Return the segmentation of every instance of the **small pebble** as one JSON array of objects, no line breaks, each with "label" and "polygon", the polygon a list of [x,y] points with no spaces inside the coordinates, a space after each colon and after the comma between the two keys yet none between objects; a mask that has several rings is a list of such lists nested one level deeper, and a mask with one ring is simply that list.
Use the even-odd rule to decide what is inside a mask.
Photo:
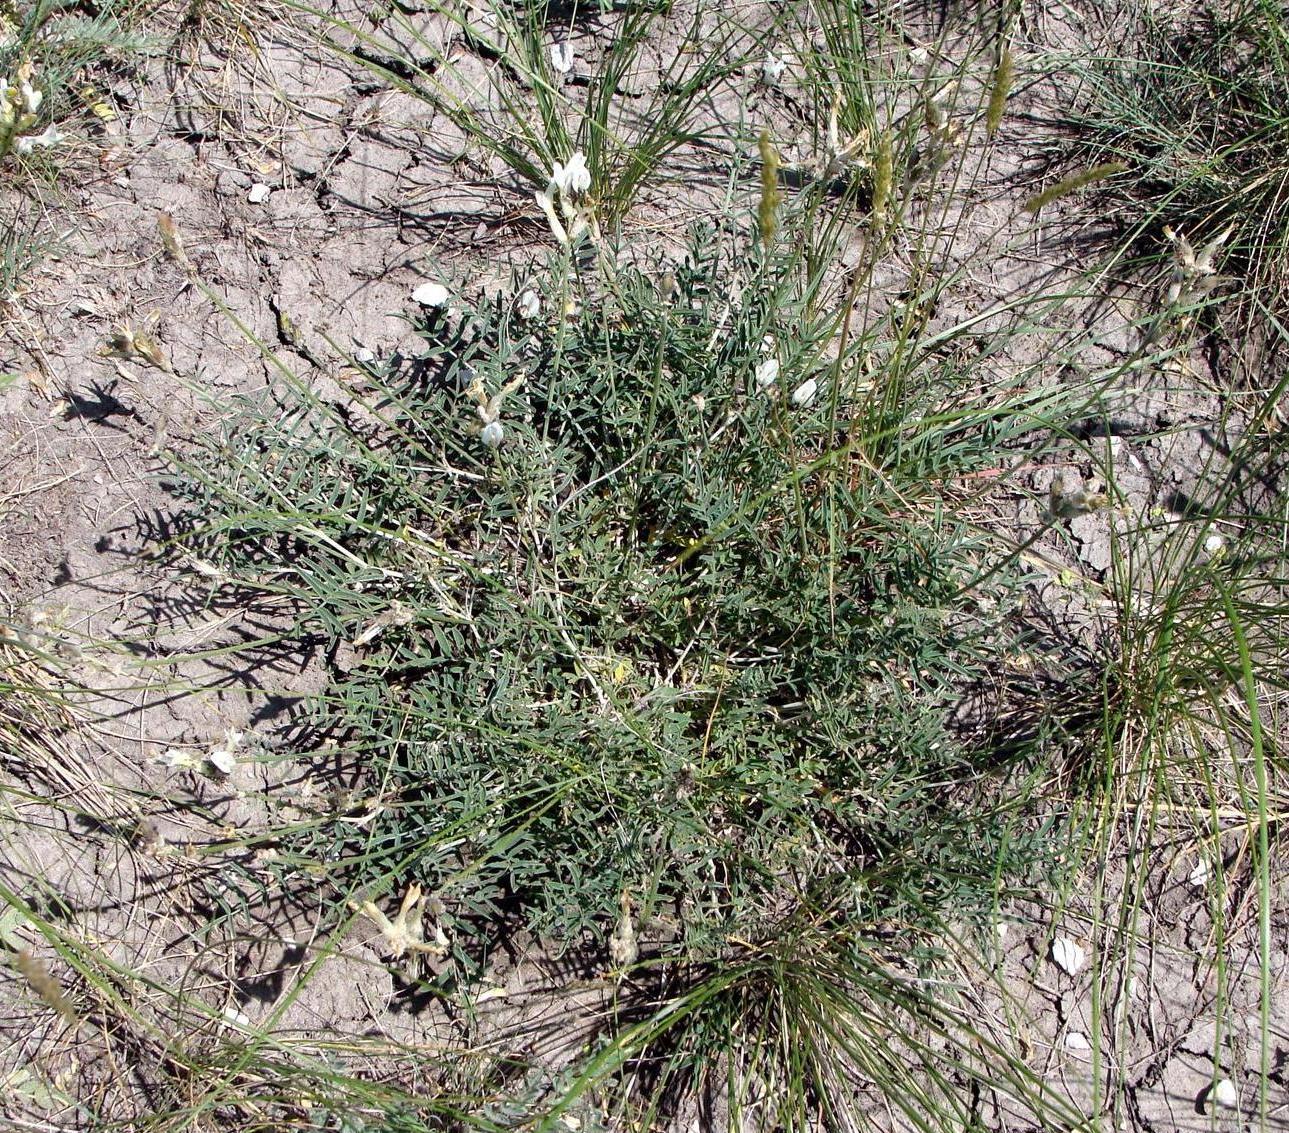
[{"label": "small pebble", "polygon": [[446,287],[438,283],[425,283],[416,288],[412,293],[412,300],[424,307],[435,308],[444,306],[449,298],[449,293]]},{"label": "small pebble", "polygon": [[1208,1095],[1208,1100],[1211,1104],[1205,1107],[1210,1113],[1213,1106],[1226,1109],[1238,1109],[1238,1091],[1230,1078],[1223,1078],[1212,1087]]},{"label": "small pebble", "polygon": [[1075,941],[1067,937],[1058,937],[1052,943],[1052,959],[1054,963],[1070,976],[1074,975],[1084,967],[1087,958],[1085,950]]},{"label": "small pebble", "polygon": [[258,182],[252,185],[247,195],[249,201],[253,204],[260,204],[266,201],[270,196],[272,191],[269,186],[261,182]]}]

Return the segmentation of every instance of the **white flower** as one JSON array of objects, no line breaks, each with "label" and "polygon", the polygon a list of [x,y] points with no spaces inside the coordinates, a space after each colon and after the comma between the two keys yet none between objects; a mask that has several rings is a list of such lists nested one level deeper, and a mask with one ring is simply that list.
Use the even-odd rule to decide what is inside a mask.
[{"label": "white flower", "polygon": [[546,188],[535,194],[534,199],[546,216],[552,231],[561,244],[571,248],[588,232],[594,241],[599,241],[598,225],[588,201],[584,199],[591,186],[591,175],[583,153],[577,150],[565,164],[556,162]]},{"label": "white flower", "polygon": [[575,56],[571,46],[565,42],[557,42],[550,48],[550,55],[553,68],[559,75],[564,76],[570,73],[573,67]]},{"label": "white flower", "polygon": [[[553,233],[561,244],[570,248],[589,232],[598,240],[598,233],[589,210],[582,204],[573,202],[567,193],[560,190],[554,179],[544,191],[535,194],[534,198],[546,217]],[[567,228],[559,217],[560,210],[569,222]],[[555,204],[557,193],[560,207],[558,212]]]},{"label": "white flower", "polygon": [[774,87],[778,85],[788,62],[787,55],[768,53],[762,65],[762,79],[766,86]]},{"label": "white flower", "polygon": [[208,763],[221,774],[226,776],[231,774],[237,765],[237,750],[241,745],[245,734],[239,730],[230,729],[226,731],[223,744],[212,748],[207,756]]},{"label": "white flower", "polygon": [[625,968],[634,964],[639,954],[638,939],[628,903],[624,899],[622,913],[609,940],[609,954],[612,962],[616,968]]},{"label": "white flower", "polygon": [[444,955],[450,943],[441,926],[436,927],[434,941],[426,941],[424,934],[424,907],[440,904],[434,897],[424,901],[421,886],[413,884],[408,887],[395,918],[391,921],[372,901],[350,902],[351,907],[362,913],[378,927],[388,952],[395,958],[402,958],[410,954],[426,953],[437,956]]},{"label": "white flower", "polygon": [[521,318],[528,319],[536,318],[540,314],[541,308],[541,302],[540,297],[536,291],[530,288],[523,291],[518,297],[516,303],[516,311]]},{"label": "white flower", "polygon": [[411,293],[413,301],[426,308],[441,308],[448,302],[449,292],[447,288],[441,284],[432,282],[420,285]]},{"label": "white flower", "polygon": [[755,370],[755,380],[758,390],[765,390],[777,381],[780,371],[780,362],[774,358],[769,358],[758,364]]},{"label": "white flower", "polygon": [[189,770],[200,768],[203,759],[195,753],[183,749],[169,748],[158,757],[160,762],[171,768]]},{"label": "white flower", "polygon": [[25,81],[19,85],[19,97],[25,113],[35,116],[43,100],[43,92],[32,87],[29,82]]},{"label": "white flower", "polygon": [[579,150],[570,157],[567,164],[555,163],[551,178],[551,185],[564,194],[575,196],[589,191],[591,184],[591,175],[584,154]]},{"label": "white flower", "polygon": [[19,137],[14,144],[15,150],[20,154],[30,154],[36,147],[52,147],[64,141],[64,135],[51,123],[41,134],[30,136]]},{"label": "white flower", "polygon": [[791,398],[793,405],[800,407],[805,407],[813,401],[817,391],[817,381],[810,377],[793,391]]},{"label": "white flower", "polygon": [[569,236],[556,211],[555,204],[555,197],[558,187],[553,179],[544,190],[534,194],[534,199],[541,209],[546,217],[554,235],[560,243],[566,246],[570,244]]},{"label": "white flower", "polygon": [[494,451],[500,447],[504,439],[504,429],[500,420],[493,420],[484,426],[480,433],[480,439],[487,448]]},{"label": "white flower", "polygon": [[1203,546],[1206,553],[1213,557],[1218,557],[1225,551],[1225,538],[1219,533],[1215,532],[1207,536],[1204,542]]},{"label": "white flower", "polygon": [[237,761],[233,752],[225,748],[218,748],[211,751],[208,757],[208,761],[213,768],[221,774],[226,776],[231,774],[236,767]]},{"label": "white flower", "polygon": [[1187,879],[1188,884],[1194,891],[1204,891],[1210,878],[1211,870],[1207,857],[1201,857],[1189,873]]}]

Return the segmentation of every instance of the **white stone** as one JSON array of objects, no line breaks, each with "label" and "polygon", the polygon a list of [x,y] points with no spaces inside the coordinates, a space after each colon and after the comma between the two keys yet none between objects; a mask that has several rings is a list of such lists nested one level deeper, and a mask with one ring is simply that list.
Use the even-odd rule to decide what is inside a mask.
[{"label": "white stone", "polygon": [[257,182],[253,184],[248,192],[248,200],[253,204],[260,204],[266,201],[271,194],[272,190],[268,185],[261,182]]},{"label": "white stone", "polygon": [[420,285],[412,293],[412,300],[425,308],[438,308],[445,305],[449,297],[449,290],[441,284],[431,282]]},{"label": "white stone", "polygon": [[1085,966],[1087,958],[1085,950],[1073,939],[1066,937],[1057,937],[1052,944],[1052,961],[1065,972],[1072,976],[1076,974]]},{"label": "white stone", "polygon": [[569,74],[573,68],[575,55],[570,45],[565,42],[557,42],[550,48],[550,56],[553,68],[559,75],[564,76]]},{"label": "white stone", "polygon": [[1222,1078],[1212,1087],[1207,1098],[1209,1104],[1204,1107],[1211,1113],[1214,1106],[1230,1110],[1237,1109],[1239,1104],[1238,1091],[1230,1078]]},{"label": "white stone", "polygon": [[1065,1038],[1065,1048],[1071,1052],[1082,1053],[1090,1051],[1091,1045],[1087,1037],[1084,1033],[1077,1031],[1069,1031]]}]

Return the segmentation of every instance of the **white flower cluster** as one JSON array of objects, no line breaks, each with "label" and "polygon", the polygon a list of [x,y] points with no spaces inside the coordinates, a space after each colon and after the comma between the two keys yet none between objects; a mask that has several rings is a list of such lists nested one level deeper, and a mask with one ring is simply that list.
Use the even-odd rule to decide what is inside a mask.
[{"label": "white flower cluster", "polygon": [[1220,233],[1197,252],[1185,236],[1168,227],[1164,227],[1164,235],[1174,244],[1169,286],[1166,295],[1166,302],[1171,305],[1188,306],[1205,298],[1221,280],[1214,263],[1215,257],[1231,234],[1235,226],[1231,226]]},{"label": "white flower cluster", "polygon": [[591,174],[582,151],[576,151],[566,163],[555,162],[550,179],[545,189],[533,196],[545,215],[556,238],[566,247],[571,248],[589,233],[593,239],[599,240],[598,226],[587,198],[592,183]]},{"label": "white flower cluster", "polygon": [[489,449],[495,451],[503,444],[505,432],[501,417],[501,409],[505,399],[523,383],[525,376],[521,374],[507,383],[492,397],[487,396],[482,381],[476,377],[466,389],[466,395],[476,403],[476,408],[479,419],[478,434],[482,443]]},{"label": "white flower cluster", "polygon": [[[781,368],[778,358],[770,357],[757,364],[754,373],[754,380],[758,391],[772,397],[778,395],[778,384]],[[816,378],[808,378],[793,390],[789,398],[793,406],[803,408],[812,403],[818,391],[818,384]],[[773,351],[775,343],[768,335],[762,345],[763,352]]]},{"label": "white flower cluster", "polygon": [[44,97],[43,92],[32,84],[32,67],[29,62],[20,66],[12,83],[6,78],[0,86],[0,158],[12,151],[27,155],[37,148],[54,146],[62,140],[62,135],[52,123],[39,133],[30,133],[38,121],[38,113]]}]

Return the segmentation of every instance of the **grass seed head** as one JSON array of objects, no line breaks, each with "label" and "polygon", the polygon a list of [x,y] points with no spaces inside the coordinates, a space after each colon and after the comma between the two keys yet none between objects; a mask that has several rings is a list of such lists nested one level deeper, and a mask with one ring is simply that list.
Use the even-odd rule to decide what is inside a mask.
[{"label": "grass seed head", "polygon": [[762,244],[769,246],[777,229],[777,209],[783,197],[778,187],[778,181],[781,159],[777,149],[771,141],[768,129],[763,128],[757,141],[761,160],[761,188],[758,209],[758,228]]},{"label": "grass seed head", "polygon": [[1002,52],[992,78],[986,115],[986,136],[993,139],[1002,120],[1006,104],[1014,78],[1013,59],[1010,44]]},{"label": "grass seed head", "polygon": [[26,950],[20,950],[13,957],[14,966],[25,979],[31,988],[46,1005],[61,1015],[66,1022],[73,1025],[77,1022],[78,1017],[74,1007],[57,980],[41,960]]},{"label": "grass seed head", "polygon": [[1032,214],[1036,214],[1047,205],[1078,191],[1089,185],[1112,177],[1127,170],[1127,162],[1116,161],[1096,165],[1063,178],[1042,192],[1031,197],[1024,205],[1025,210]]},{"label": "grass seed head", "polygon": [[893,180],[893,149],[890,131],[883,131],[879,136],[874,156],[873,171],[872,214],[878,220],[883,219],[889,204]]}]

